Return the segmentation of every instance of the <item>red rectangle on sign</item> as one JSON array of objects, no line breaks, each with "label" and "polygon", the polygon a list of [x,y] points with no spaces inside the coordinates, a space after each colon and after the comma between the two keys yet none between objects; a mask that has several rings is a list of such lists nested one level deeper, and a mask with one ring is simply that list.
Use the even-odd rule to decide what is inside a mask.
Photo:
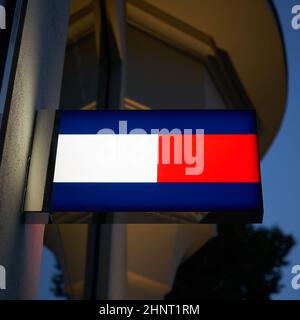
[{"label": "red rectangle on sign", "polygon": [[[185,154],[185,140],[184,135],[159,135],[159,142],[158,177],[158,183],[169,182],[193,182],[214,183],[218,182],[222,183],[226,182],[230,183],[235,182],[256,183],[260,183],[259,159],[258,155],[257,136],[254,134],[204,134],[204,148],[200,150],[196,148],[196,135],[188,135],[192,142],[192,155]],[[194,158],[203,156],[204,150],[204,167],[199,174],[187,174],[187,168],[192,168],[196,165],[200,165],[201,162],[192,164],[190,160]],[[169,151],[165,149],[170,147],[170,163],[163,162],[163,154]],[[170,138],[170,144],[166,139]],[[178,144],[181,139],[182,145]],[[179,163],[181,158],[183,163]]]}]

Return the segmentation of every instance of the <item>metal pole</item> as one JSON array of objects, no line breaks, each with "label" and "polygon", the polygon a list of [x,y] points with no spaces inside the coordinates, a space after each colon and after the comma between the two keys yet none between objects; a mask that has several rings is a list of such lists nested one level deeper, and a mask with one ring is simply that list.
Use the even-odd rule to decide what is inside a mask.
[{"label": "metal pole", "polygon": [[[118,109],[122,108],[124,99],[124,75],[125,53],[125,4],[123,0],[94,0],[94,7],[96,22],[96,42],[98,54],[98,66],[99,68],[97,109]],[[112,278],[111,275],[113,256],[113,238],[115,234],[114,229],[119,227],[113,224],[113,213],[95,214],[92,222],[89,226],[85,284],[85,299],[110,299],[115,295],[110,291]]]}]

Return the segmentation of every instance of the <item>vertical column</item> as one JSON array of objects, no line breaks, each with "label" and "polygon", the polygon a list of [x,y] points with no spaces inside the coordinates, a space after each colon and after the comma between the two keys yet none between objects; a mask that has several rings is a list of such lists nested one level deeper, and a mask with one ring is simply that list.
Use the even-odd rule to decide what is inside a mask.
[{"label": "vertical column", "polygon": [[6,133],[4,138],[2,158],[0,169],[0,262],[6,269],[6,290],[0,290],[0,299],[31,299],[35,298],[39,277],[39,271],[44,229],[43,225],[25,225],[22,214],[24,193],[34,123],[35,111],[41,108],[56,109],[59,104],[61,83],[69,13],[69,0],[53,0],[49,1],[32,0],[28,1],[15,78],[11,94],[10,106],[6,121]]},{"label": "vertical column", "polygon": [[[89,233],[86,268],[85,297],[89,299],[119,299],[124,298],[126,290],[127,282],[126,245],[126,225],[113,224],[113,213],[99,214],[94,215],[93,223],[89,227]],[[97,108],[102,109],[119,109],[123,107],[124,93],[125,53],[125,1],[121,0],[94,0],[94,5],[96,21],[96,37],[99,62],[98,95]]]}]

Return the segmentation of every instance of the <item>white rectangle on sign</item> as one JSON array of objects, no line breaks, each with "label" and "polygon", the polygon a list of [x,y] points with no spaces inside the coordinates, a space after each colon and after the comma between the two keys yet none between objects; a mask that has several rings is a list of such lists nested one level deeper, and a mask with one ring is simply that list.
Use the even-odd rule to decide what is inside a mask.
[{"label": "white rectangle on sign", "polygon": [[54,177],[54,183],[64,183],[74,182],[83,183],[88,182],[92,183],[119,182],[157,182],[158,151],[159,145],[159,135],[136,134],[128,135],[99,134],[94,135],[85,134],[81,135],[73,134],[58,135],[58,141]]}]

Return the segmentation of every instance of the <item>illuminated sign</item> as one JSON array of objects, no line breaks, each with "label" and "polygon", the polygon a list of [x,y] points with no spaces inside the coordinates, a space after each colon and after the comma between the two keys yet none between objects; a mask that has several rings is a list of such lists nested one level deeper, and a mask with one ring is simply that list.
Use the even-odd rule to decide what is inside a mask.
[{"label": "illuminated sign", "polygon": [[57,129],[54,141],[54,165],[50,174],[51,190],[48,201],[49,210],[55,212],[71,211],[75,212],[148,211],[221,212],[252,213],[261,219],[262,209],[262,198],[255,114],[253,111],[206,110],[200,111],[62,111],[57,114]]}]

